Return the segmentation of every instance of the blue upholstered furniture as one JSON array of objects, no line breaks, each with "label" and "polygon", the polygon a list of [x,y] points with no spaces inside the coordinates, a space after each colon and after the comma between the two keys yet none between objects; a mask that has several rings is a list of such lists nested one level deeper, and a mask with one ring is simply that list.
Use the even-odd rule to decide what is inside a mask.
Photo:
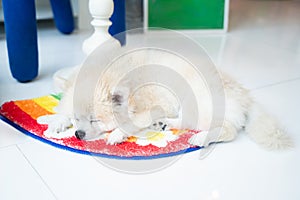
[{"label": "blue upholstered furniture", "polygon": [[[37,34],[36,17],[35,4],[34,0],[2,0],[2,4],[4,13],[4,19],[8,52],[10,69],[14,78],[21,82],[27,82],[33,80],[38,74],[38,57]],[[61,33],[68,34],[74,30],[74,21],[71,7],[70,0],[50,0],[54,16],[56,26]]]},{"label": "blue upholstered furniture", "polygon": [[[4,13],[4,19],[8,52],[10,69],[14,78],[20,82],[27,82],[33,80],[38,74],[38,56],[37,33],[36,19],[35,0],[2,0],[2,4]],[[59,31],[64,34],[70,34],[74,29],[74,20],[70,0],[50,0],[56,26]],[[125,0],[115,0],[115,10],[111,19],[113,24],[109,31],[113,35],[125,30]],[[123,45],[125,42],[125,34],[118,38]]]},{"label": "blue upholstered furniture", "polygon": [[[110,34],[120,41],[121,45],[124,45],[126,41],[126,36],[124,32],[126,29],[126,24],[125,1],[127,0],[113,0],[114,2],[114,10],[113,14],[110,19],[112,22],[112,26],[110,26],[109,31]],[[119,33],[124,33],[123,34],[119,34]],[[119,35],[116,35],[117,34]]]}]

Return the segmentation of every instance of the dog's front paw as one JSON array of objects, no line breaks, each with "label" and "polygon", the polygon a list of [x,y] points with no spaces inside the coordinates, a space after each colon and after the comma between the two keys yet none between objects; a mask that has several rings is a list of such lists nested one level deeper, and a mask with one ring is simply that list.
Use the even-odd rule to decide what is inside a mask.
[{"label": "dog's front paw", "polygon": [[192,145],[202,147],[207,147],[209,144],[208,137],[207,139],[208,131],[203,131],[201,132],[196,134],[191,137],[188,142]]},{"label": "dog's front paw", "polygon": [[117,128],[118,129],[116,129],[108,135],[107,141],[106,143],[110,145],[119,144],[117,143],[122,143],[126,138],[126,134],[121,131],[121,130]]},{"label": "dog's front paw", "polygon": [[63,132],[72,127],[71,119],[66,116],[57,114],[52,114],[54,115],[48,115],[42,116],[37,119],[37,122],[40,124],[46,124],[48,125],[48,129],[46,130],[44,134],[49,137],[59,133],[62,132]]},{"label": "dog's front paw", "polygon": [[164,131],[168,129],[168,125],[165,121],[164,123],[164,120],[157,120],[155,121],[151,124],[149,128],[152,130],[159,131]]}]

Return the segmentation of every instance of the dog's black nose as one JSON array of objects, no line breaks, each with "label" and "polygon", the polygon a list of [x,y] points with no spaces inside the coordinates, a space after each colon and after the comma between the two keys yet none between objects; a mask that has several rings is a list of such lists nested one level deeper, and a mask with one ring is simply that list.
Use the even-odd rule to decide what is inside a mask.
[{"label": "dog's black nose", "polygon": [[77,130],[75,133],[76,138],[81,140],[85,137],[86,133],[85,132],[81,130]]}]

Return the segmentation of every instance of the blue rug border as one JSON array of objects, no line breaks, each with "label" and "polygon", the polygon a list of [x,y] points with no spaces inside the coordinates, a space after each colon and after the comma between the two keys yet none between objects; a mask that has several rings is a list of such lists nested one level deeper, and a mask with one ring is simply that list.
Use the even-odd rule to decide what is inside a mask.
[{"label": "blue rug border", "polygon": [[163,154],[148,156],[137,156],[127,157],[111,155],[99,153],[95,153],[83,150],[81,150],[66,146],[47,140],[32,133],[23,128],[17,124],[13,122],[4,116],[0,114],[0,119],[19,131],[26,135],[31,137],[39,141],[55,147],[61,149],[76,153],[82,154],[84,155],[95,156],[105,158],[115,159],[122,160],[148,160],[162,158],[176,156],[191,152],[196,151],[202,148],[203,147],[191,147],[187,149],[175,152]]}]

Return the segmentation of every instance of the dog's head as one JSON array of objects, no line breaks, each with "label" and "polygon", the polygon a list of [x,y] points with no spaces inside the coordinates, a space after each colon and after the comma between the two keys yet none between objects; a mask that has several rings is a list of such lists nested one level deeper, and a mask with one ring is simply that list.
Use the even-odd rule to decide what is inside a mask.
[{"label": "dog's head", "polygon": [[75,123],[76,129],[75,135],[78,139],[85,140],[92,140],[98,138],[104,133],[115,129],[118,125],[120,123],[124,122],[127,117],[126,113],[128,113],[127,107],[128,103],[129,89],[125,87],[121,87],[112,89],[108,93],[107,89],[102,88],[95,96],[92,106],[88,106],[84,114],[75,114]]}]

